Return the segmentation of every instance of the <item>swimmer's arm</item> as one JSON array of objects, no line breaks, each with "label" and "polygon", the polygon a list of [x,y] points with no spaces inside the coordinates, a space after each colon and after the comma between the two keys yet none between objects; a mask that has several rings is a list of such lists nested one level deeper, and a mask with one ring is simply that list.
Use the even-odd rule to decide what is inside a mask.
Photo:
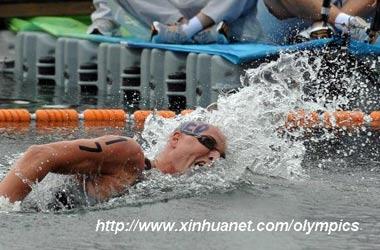
[{"label": "swimmer's arm", "polygon": [[[95,139],[83,139],[72,141],[66,141],[36,146],[31,146],[25,153],[23,157],[18,160],[14,166],[6,176],[0,183],[0,196],[5,196],[12,202],[23,200],[31,190],[31,185],[42,180],[49,172],[64,174],[85,174],[91,176],[98,175],[110,180],[104,176],[122,176],[123,173],[133,172],[137,172],[144,166],[144,158],[142,150],[134,140],[130,139],[121,140],[122,137],[114,136],[105,136]],[[127,181],[123,178],[120,182]],[[117,188],[111,187],[112,191]]]},{"label": "swimmer's arm", "polygon": [[0,183],[0,197],[3,196],[7,198],[12,202],[19,201],[25,198],[31,190],[31,185],[35,182],[42,180],[50,170],[49,158],[48,158],[45,150],[42,150],[42,146],[31,146],[19,160],[17,160],[15,164],[5,177]]},{"label": "swimmer's arm", "polygon": [[142,149],[137,142],[130,138],[118,136],[105,136],[93,139],[82,139],[71,141],[67,141],[52,143],[47,145],[55,153],[54,164],[50,172],[61,174],[75,174],[98,175],[111,175],[119,173],[122,170],[130,170],[130,166],[138,166],[143,170],[144,162],[144,157]]},{"label": "swimmer's arm", "polygon": [[105,201],[116,195],[124,194],[128,187],[134,184],[138,175],[131,175],[123,173],[124,174],[110,175],[101,175],[89,180],[89,179],[83,181],[84,176],[77,176],[78,181],[83,184],[87,194],[92,198],[93,198],[99,202]]},{"label": "swimmer's arm", "polygon": [[[51,172],[63,174],[77,174],[77,178],[80,182],[85,184],[86,191],[91,197],[101,201],[106,200],[114,195],[124,192],[125,188],[133,184],[144,168],[144,155],[142,150],[138,143],[132,139],[118,136],[106,136],[91,140],[78,140],[69,142],[64,146],[66,153],[62,153],[58,159],[57,163]],[[52,147],[58,150],[62,147],[61,142],[56,145],[52,143]],[[73,159],[72,155],[76,155]],[[83,182],[83,178],[87,179]]]}]

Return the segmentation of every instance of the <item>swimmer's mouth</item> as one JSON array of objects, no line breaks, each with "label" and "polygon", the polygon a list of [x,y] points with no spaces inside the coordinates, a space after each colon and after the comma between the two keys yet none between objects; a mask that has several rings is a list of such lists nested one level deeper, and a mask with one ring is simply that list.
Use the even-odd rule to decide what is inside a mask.
[{"label": "swimmer's mouth", "polygon": [[202,167],[206,166],[209,167],[214,166],[212,165],[216,162],[214,161],[212,161],[208,163],[204,161],[198,161],[194,163],[194,166],[198,167]]}]

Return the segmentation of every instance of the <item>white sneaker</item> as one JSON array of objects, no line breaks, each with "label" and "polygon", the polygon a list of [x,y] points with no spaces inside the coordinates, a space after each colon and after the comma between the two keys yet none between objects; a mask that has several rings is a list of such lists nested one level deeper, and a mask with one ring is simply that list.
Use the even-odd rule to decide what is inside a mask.
[{"label": "white sneaker", "polygon": [[110,36],[117,35],[118,33],[118,26],[113,22],[107,19],[97,19],[90,25],[87,31],[87,34],[94,34],[99,35]]},{"label": "white sneaker", "polygon": [[193,41],[187,37],[186,33],[183,31],[181,25],[177,24],[173,25],[166,25],[161,23],[157,21],[154,21],[152,25],[151,41],[154,43],[160,43],[181,44],[189,44],[193,43]]},{"label": "white sneaker", "polygon": [[323,22],[314,22],[313,25],[297,34],[294,39],[295,42],[303,42],[311,40],[326,38],[330,38],[331,37],[335,34],[335,30],[332,25],[328,24],[324,27]]},{"label": "white sneaker", "polygon": [[223,44],[228,44],[229,42],[227,35],[228,31],[228,27],[224,21],[221,22],[199,32],[195,35],[194,35],[193,39],[196,43],[201,44],[208,44],[212,43]]},{"label": "white sneaker", "polygon": [[347,29],[348,33],[349,33],[351,38],[354,39],[363,41],[367,41],[369,38],[370,24],[360,17],[356,16],[349,18],[349,23]]}]

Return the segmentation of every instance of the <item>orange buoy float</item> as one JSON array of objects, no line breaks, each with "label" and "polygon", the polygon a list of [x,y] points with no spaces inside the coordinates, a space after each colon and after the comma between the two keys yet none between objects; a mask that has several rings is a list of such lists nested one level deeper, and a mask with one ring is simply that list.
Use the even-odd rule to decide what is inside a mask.
[{"label": "orange buoy float", "polygon": [[[138,110],[140,111],[135,111],[133,115],[133,119],[135,123],[135,127],[138,128],[143,128],[143,126],[147,117],[151,114],[153,113],[153,111],[147,110]],[[171,111],[161,110],[163,111],[155,111],[156,114],[164,118],[172,118],[176,116],[175,112]]]},{"label": "orange buoy float", "polygon": [[127,116],[124,110],[120,109],[88,109],[83,112],[83,117],[84,121],[93,122],[124,122],[127,120]]},{"label": "orange buoy float", "polygon": [[7,123],[12,122],[23,123],[30,122],[31,120],[31,116],[27,109],[0,109],[0,122],[4,122]]},{"label": "orange buoy float", "polygon": [[73,123],[74,122],[78,122],[79,118],[79,116],[76,110],[70,109],[45,109],[41,110],[37,110],[35,114],[35,118],[37,123],[47,123],[52,122],[56,123],[63,122]]},{"label": "orange buoy float", "polygon": [[365,125],[364,122],[365,115],[363,112],[359,111],[336,111],[338,112],[334,112],[335,120],[335,125],[338,127],[354,128],[361,127]]},{"label": "orange buoy float", "polygon": [[319,126],[320,124],[320,120],[319,116],[317,112],[313,112],[307,113],[303,110],[302,110],[297,111],[288,113],[285,123],[286,128],[291,129],[302,127],[303,128],[315,128]]},{"label": "orange buoy float", "polygon": [[363,112],[359,111],[338,111],[334,112],[324,112],[323,115],[323,127],[326,128],[347,128],[349,129],[361,127],[365,125],[365,115]]},{"label": "orange buoy float", "polygon": [[[87,109],[81,114],[72,109],[41,109],[36,111],[35,114],[31,114],[25,109],[0,109],[0,128],[8,127],[10,123],[17,124],[25,123],[28,127],[31,121],[35,119],[37,127],[43,126],[57,127],[61,126],[66,127],[78,126],[80,120],[84,120],[84,125],[91,127],[98,126],[105,127],[109,126],[118,127],[123,127],[128,119],[134,122],[136,128],[143,128],[146,118],[153,113],[164,118],[172,118],[176,116],[175,112],[166,110],[157,111],[145,110],[134,111],[133,115],[128,115],[123,109]],[[369,127],[376,130],[380,130],[380,111],[375,111],[367,115],[360,111],[346,111],[324,112],[297,110],[288,113],[285,120],[285,128],[290,129],[305,128],[309,129],[326,128],[330,129],[341,128],[352,129],[362,127]],[[190,114],[194,110],[182,110],[181,115],[185,115]]]},{"label": "orange buoy float", "polygon": [[379,130],[380,128],[380,111],[375,111],[373,112],[369,115],[370,119],[370,126],[372,129]]}]

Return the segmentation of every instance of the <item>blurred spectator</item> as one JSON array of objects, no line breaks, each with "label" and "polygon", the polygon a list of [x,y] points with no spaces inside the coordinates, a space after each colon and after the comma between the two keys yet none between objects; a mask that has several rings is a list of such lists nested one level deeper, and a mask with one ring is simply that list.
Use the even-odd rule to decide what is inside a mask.
[{"label": "blurred spectator", "polygon": [[257,41],[261,36],[261,30],[256,18],[256,6],[257,0],[226,0],[222,1],[218,0],[169,0],[182,14],[176,23],[171,23],[153,22],[153,28],[155,32],[152,40],[156,42],[173,43],[221,43],[226,43],[230,40],[237,41]]},{"label": "blurred spectator", "polygon": [[[329,25],[326,27],[320,22],[321,18],[321,13],[322,0],[259,0],[258,7],[258,17],[264,32],[271,41],[277,43],[283,43],[291,37],[297,36],[298,38],[307,40],[325,34],[332,33],[336,30],[343,32],[349,32],[353,38],[362,40],[366,38],[366,32],[369,27],[368,23],[360,17],[369,17],[377,0],[332,0],[333,5],[330,10],[329,21]],[[301,29],[305,30],[296,35]]]},{"label": "blurred spectator", "polygon": [[105,0],[93,0],[93,5],[94,3],[95,10],[91,15],[92,24],[90,26],[87,31],[87,33],[92,34],[98,34],[110,36],[117,34],[117,30],[118,26],[115,21],[114,18],[112,11],[109,5],[108,4],[109,1]]},{"label": "blurred spectator", "polygon": [[[257,41],[261,36],[261,29],[256,18],[256,6],[257,0],[157,0],[153,1],[147,0],[118,0],[117,3],[127,12],[146,26],[152,26],[154,30],[152,38],[153,42],[170,43],[214,43],[212,42],[226,43],[229,39],[241,41]],[[96,11],[91,15],[93,23],[89,29],[89,33],[98,33],[106,35],[114,33],[116,26],[109,3],[113,1],[94,0]]]}]

